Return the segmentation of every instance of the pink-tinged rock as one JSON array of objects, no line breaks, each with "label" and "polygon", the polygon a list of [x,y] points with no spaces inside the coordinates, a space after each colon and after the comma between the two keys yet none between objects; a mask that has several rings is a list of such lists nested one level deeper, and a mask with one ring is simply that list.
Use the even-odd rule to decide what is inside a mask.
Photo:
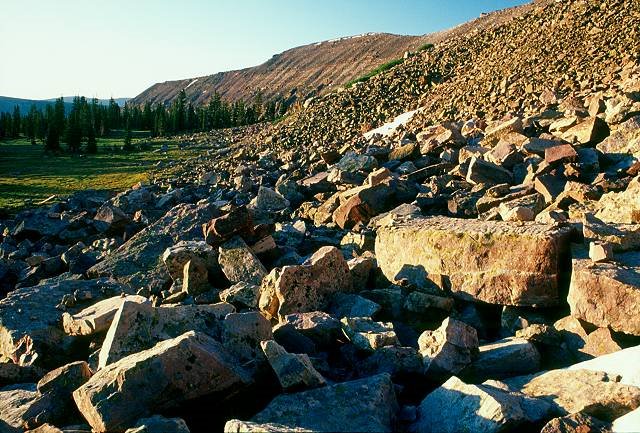
[{"label": "pink-tinged rock", "polygon": [[259,307],[269,318],[278,317],[282,318],[288,314],[321,310],[327,306],[331,295],[338,292],[350,292],[353,287],[348,265],[341,252],[336,247],[321,247],[309,260],[298,266],[288,266],[274,269],[262,282]]},{"label": "pink-tinged rock", "polygon": [[450,289],[455,297],[495,304],[523,306],[549,306],[559,304],[558,279],[567,253],[570,229],[530,223],[513,224],[508,222],[469,220],[441,217],[402,218],[378,229],[375,248],[378,264],[385,276],[392,282],[406,275],[422,276],[446,290]]},{"label": "pink-tinged rock", "polygon": [[245,372],[239,367],[237,361],[227,353],[220,343],[203,334],[190,331],[176,338],[160,342],[151,348],[124,358],[99,371],[85,384],[73,392],[73,397],[80,412],[95,432],[122,431],[131,426],[139,419],[191,399],[216,392],[229,392],[250,382]]},{"label": "pink-tinged rock", "polygon": [[107,330],[121,305],[125,300],[139,304],[148,301],[144,297],[136,295],[130,295],[126,296],[118,296],[103,300],[75,314],[63,313],[62,318],[63,329],[67,335],[90,335]]}]

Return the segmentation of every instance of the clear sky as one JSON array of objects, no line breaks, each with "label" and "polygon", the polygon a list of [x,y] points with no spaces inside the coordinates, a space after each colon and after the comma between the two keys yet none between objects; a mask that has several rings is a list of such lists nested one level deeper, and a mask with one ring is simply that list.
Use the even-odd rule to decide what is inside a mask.
[{"label": "clear sky", "polygon": [[383,32],[419,35],[448,28],[476,17],[481,13],[525,3],[526,0],[192,0],[0,0],[0,95],[25,98],[40,99],[81,94],[90,97],[133,97],[156,82],[194,77],[260,64],[275,54],[296,46],[343,36],[372,32]]}]

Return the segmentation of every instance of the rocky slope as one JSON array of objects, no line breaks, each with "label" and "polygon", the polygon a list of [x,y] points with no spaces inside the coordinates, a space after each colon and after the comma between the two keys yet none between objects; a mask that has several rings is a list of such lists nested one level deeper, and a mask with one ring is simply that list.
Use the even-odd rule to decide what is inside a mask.
[{"label": "rocky slope", "polygon": [[486,14],[472,21],[448,30],[421,36],[407,36],[379,33],[366,34],[316,43],[294,48],[273,56],[270,60],[258,66],[234,71],[221,72],[211,75],[155,84],[131,100],[132,104],[141,105],[147,102],[169,104],[184,88],[190,101],[196,104],[204,104],[216,92],[229,101],[240,100],[251,100],[260,90],[265,100],[281,97],[290,103],[340,88],[350,80],[359,77],[385,63],[403,56],[404,52],[415,50],[426,43],[438,43],[462,34],[467,34],[497,25],[521,14],[533,6],[529,4],[522,6]]},{"label": "rocky slope", "polygon": [[[213,431],[241,432],[360,431],[453,432],[620,432],[640,429],[640,120],[640,60],[626,37],[617,37],[613,29],[600,68],[563,66],[567,82],[509,105],[530,80],[510,82],[515,92],[497,92],[493,102],[467,102],[490,116],[464,109],[442,114],[426,109],[364,137],[344,124],[338,101],[334,119],[300,131],[298,146],[287,145],[295,121],[328,108],[332,95],[273,130],[267,125],[192,135],[181,141],[206,149],[174,175],[112,195],[88,191],[46,208],[27,211],[1,223],[0,278],[0,432],[164,432]],[[590,21],[599,22],[601,13],[621,30],[638,18],[630,2],[576,0],[544,4],[516,26],[531,29],[551,16],[573,23],[557,35],[578,33],[587,10]],[[475,36],[483,41],[503,32],[506,47],[518,30],[508,23]],[[441,83],[414,106],[436,107]],[[344,128],[343,143],[309,140]],[[607,59],[622,56],[621,66],[608,66]],[[393,70],[378,81],[397,76]],[[572,76],[583,77],[571,87]]]}]

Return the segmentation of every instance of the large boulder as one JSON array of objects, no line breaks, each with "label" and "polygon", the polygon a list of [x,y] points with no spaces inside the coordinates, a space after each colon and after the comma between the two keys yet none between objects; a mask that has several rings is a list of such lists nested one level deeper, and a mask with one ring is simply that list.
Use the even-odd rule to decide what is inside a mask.
[{"label": "large boulder", "polygon": [[616,223],[635,224],[640,223],[640,176],[637,176],[630,182],[625,190],[621,192],[609,192],[603,195],[596,204],[596,217],[606,222]]},{"label": "large boulder", "polygon": [[[277,424],[282,427],[273,431],[371,432],[390,432],[396,430],[394,425],[398,406],[392,381],[388,373],[362,379],[333,385],[293,394],[282,394],[270,402],[265,409],[256,415],[251,421],[260,425]],[[239,423],[234,420],[227,423],[226,431],[231,431],[230,424]],[[259,427],[256,431],[270,431]]]},{"label": "large boulder", "polygon": [[478,352],[478,338],[476,330],[472,327],[456,319],[446,318],[439,328],[433,331],[423,331],[418,340],[418,345],[424,360],[425,370],[427,374],[437,377],[448,376],[457,374],[474,360]]},{"label": "large boulder", "polygon": [[281,386],[285,389],[301,387],[312,388],[325,385],[326,381],[322,376],[313,366],[309,357],[305,354],[295,354],[287,352],[283,347],[273,340],[268,340],[261,342],[262,349],[269,363],[277,376]]},{"label": "large boulder", "polygon": [[426,396],[419,406],[418,411],[418,419],[412,426],[412,431],[419,433],[433,433],[481,432],[490,433],[507,431],[508,427],[513,429],[542,421],[550,417],[553,412],[552,406],[548,403],[504,390],[490,385],[473,385],[464,383],[454,375],[441,386]]},{"label": "large boulder", "polygon": [[640,368],[637,361],[640,359],[640,346],[635,346],[612,353],[604,355],[572,365],[569,370],[585,370],[605,372],[611,377],[620,377],[619,383],[633,386],[640,387]]},{"label": "large boulder", "polygon": [[341,252],[336,247],[322,247],[310,258],[301,265],[276,268],[264,279],[262,283],[259,307],[268,317],[283,317],[291,313],[315,311],[327,307],[332,295],[339,292],[350,292],[352,288],[352,283],[348,265]]},{"label": "large boulder", "polygon": [[197,240],[202,237],[202,224],[219,215],[219,211],[215,205],[209,202],[205,202],[197,205],[187,204],[181,204],[173,208],[155,222],[138,233],[109,255],[101,262],[90,268],[87,272],[90,277],[110,276],[121,282],[127,283],[138,289],[142,287],[148,288],[153,292],[158,292],[166,287],[170,282],[170,275],[162,260],[163,251],[181,241]]},{"label": "large boulder", "polygon": [[450,289],[456,297],[466,300],[479,301],[496,304],[523,306],[550,306],[559,304],[558,280],[568,246],[569,229],[531,223],[515,224],[497,221],[467,220],[443,217],[424,217],[399,219],[378,229],[376,241],[376,257],[383,274],[392,281],[408,277],[416,284],[423,285],[429,280],[444,289]]},{"label": "large boulder", "polygon": [[221,321],[226,315],[236,310],[232,305],[224,303],[209,305],[186,305],[153,307],[149,302],[139,303],[125,300],[120,306],[113,319],[100,350],[98,358],[98,367],[103,368],[131,354],[148,349],[160,341],[176,337],[187,331],[196,331],[216,337],[222,332]]},{"label": "large boulder", "polygon": [[242,238],[236,236],[219,247],[219,262],[223,272],[229,281],[234,284],[241,282],[252,284],[259,285],[267,274],[267,270],[247,245]]},{"label": "large boulder", "polygon": [[604,262],[594,263],[589,259],[585,250],[576,248],[573,257],[571,282],[567,299],[573,316],[600,327],[609,327],[617,331],[640,336],[640,252],[630,252],[617,255],[616,262]]},{"label": "large boulder", "polygon": [[157,411],[173,407],[181,402],[216,392],[229,392],[250,382],[250,380],[238,364],[217,341],[203,334],[191,331],[172,339],[163,341],[149,349],[126,357],[100,370],[85,384],[74,391],[73,397],[81,413],[96,432],[121,431],[131,426],[140,418],[151,415]]},{"label": "large boulder", "polygon": [[146,302],[146,298],[138,295],[129,295],[127,296],[116,296],[98,302],[91,306],[86,308],[79,312],[72,314],[65,312],[62,316],[62,322],[63,328],[66,334],[75,336],[84,335],[89,335],[105,331],[109,328],[114,317],[121,305],[125,300],[130,302],[141,303]]},{"label": "large boulder", "polygon": [[522,376],[506,379],[502,382],[509,390],[545,400],[553,405],[557,413],[564,415],[582,412],[607,421],[613,420],[639,407],[640,403],[640,388],[619,383],[620,378],[603,372],[584,370],[554,370],[530,376]]},{"label": "large boulder", "polygon": [[491,378],[499,378],[508,377],[531,373],[539,371],[541,359],[540,354],[534,345],[526,339],[514,337],[510,337],[498,341],[486,344],[480,346],[477,358],[470,366],[461,373],[466,380],[471,379],[475,382],[479,382]]},{"label": "large boulder", "polygon": [[[22,363],[34,361],[39,364],[54,367],[66,363],[65,347],[65,334],[60,324],[63,311],[56,306],[66,297],[73,297],[74,293],[80,294],[87,299],[98,300],[123,293],[131,293],[132,289],[128,286],[106,279],[96,280],[67,280],[14,290],[0,302],[0,356],[14,358],[17,363],[22,355]],[[68,313],[73,314],[81,310],[81,306],[67,307]]]}]

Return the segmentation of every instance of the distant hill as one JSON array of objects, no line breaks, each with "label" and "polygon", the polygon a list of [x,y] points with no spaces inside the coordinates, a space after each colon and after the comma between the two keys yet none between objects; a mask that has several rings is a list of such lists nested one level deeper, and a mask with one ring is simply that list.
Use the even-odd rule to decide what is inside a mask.
[{"label": "distant hill", "polygon": [[[0,112],[13,112],[15,106],[18,105],[23,114],[30,110],[31,106],[34,105],[39,109],[45,109],[46,106],[54,103],[57,98],[53,98],[44,100],[36,100],[17,98],[4,96],[0,96]],[[68,110],[71,108],[73,99],[75,97],[63,97],[65,104],[65,109]],[[122,107],[131,98],[114,98],[115,102]],[[109,103],[109,99],[98,99],[99,103],[105,105]]]},{"label": "distant hill", "polygon": [[227,100],[251,100],[260,90],[265,100],[281,96],[289,103],[299,100],[303,101],[309,97],[328,93],[392,60],[402,57],[405,51],[414,51],[426,44],[438,44],[455,37],[495,26],[523,13],[534,5],[526,5],[485,14],[476,19],[444,31],[418,36],[409,36],[384,33],[370,33],[315,43],[290,49],[274,56],[263,64],[254,67],[218,73],[212,75],[156,83],[130,101],[135,105],[141,105],[147,102],[170,104],[183,88],[189,100],[197,105],[207,103],[215,91]]}]

